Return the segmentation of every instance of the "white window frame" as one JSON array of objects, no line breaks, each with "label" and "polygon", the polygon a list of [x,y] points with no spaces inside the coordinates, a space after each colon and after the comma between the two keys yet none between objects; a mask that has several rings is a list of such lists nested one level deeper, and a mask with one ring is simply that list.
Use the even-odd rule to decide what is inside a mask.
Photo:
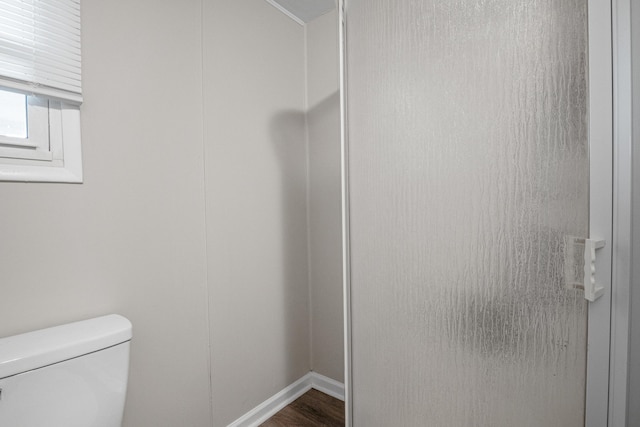
[{"label": "white window frame", "polygon": [[50,99],[40,96],[27,95],[27,117],[29,137],[25,139],[0,136],[0,181],[35,182],[52,182],[83,183],[81,147],[80,116],[79,105],[70,104],[56,99]]},{"label": "white window frame", "polygon": [[26,100],[26,107],[25,112],[27,116],[27,137],[25,138],[0,135],[0,158],[27,159],[32,160],[51,161],[53,158],[50,148],[49,129],[49,104],[48,100],[43,98],[23,95]]}]

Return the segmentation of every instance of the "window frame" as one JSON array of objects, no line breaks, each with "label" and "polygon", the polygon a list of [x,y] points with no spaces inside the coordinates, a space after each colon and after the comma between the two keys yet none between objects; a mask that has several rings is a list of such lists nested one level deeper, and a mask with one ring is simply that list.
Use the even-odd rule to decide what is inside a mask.
[{"label": "window frame", "polygon": [[46,98],[23,95],[25,98],[25,108],[27,131],[27,137],[23,138],[0,135],[0,159],[8,158],[30,160],[50,161],[53,160],[51,143],[49,135],[49,102]]},{"label": "window frame", "polygon": [[80,106],[51,98],[41,96],[27,95],[27,120],[29,137],[25,139],[0,136],[0,181],[29,182],[48,182],[83,183],[81,146],[80,117]]}]

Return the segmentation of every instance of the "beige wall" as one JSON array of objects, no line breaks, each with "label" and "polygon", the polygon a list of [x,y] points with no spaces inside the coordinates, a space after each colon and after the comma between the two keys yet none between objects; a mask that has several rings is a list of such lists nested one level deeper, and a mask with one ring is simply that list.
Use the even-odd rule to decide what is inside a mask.
[{"label": "beige wall", "polygon": [[[262,0],[101,1],[83,0],[83,73],[85,101],[82,107],[82,137],[85,181],[82,185],[0,183],[1,216],[0,229],[0,337],[109,313],[121,313],[135,325],[124,427],[225,426],[312,369],[311,335],[314,341],[313,369],[342,381],[342,314],[339,241],[339,160],[335,63],[330,54],[335,38],[328,16],[308,26],[309,134],[305,126],[305,29]],[[316,317],[310,335],[310,312]],[[313,308],[310,304],[309,286],[313,289]]]},{"label": "beige wall", "polygon": [[113,312],[125,315],[134,323],[129,389],[124,425],[128,427],[165,426],[210,426],[207,336],[205,238],[202,146],[200,1],[112,0],[83,0],[83,81],[85,100],[82,109],[82,137],[85,183],[80,185],[0,183],[1,216],[0,233],[0,337]]},{"label": "beige wall", "polygon": [[344,381],[343,309],[341,224],[340,140],[340,112],[337,22],[337,11],[335,10],[307,24],[307,65],[309,164],[309,194],[310,278],[312,330],[312,370],[339,381]]},{"label": "beige wall", "polygon": [[206,174],[207,255],[210,304],[214,426],[222,426],[228,424],[308,372],[310,367],[307,249],[306,150],[304,111],[304,28],[262,0],[204,0],[204,125]]}]

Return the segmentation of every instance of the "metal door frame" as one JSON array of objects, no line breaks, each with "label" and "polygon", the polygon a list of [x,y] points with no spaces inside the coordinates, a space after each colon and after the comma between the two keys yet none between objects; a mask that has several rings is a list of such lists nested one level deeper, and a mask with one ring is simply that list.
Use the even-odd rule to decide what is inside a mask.
[{"label": "metal door frame", "polygon": [[589,138],[590,179],[589,186],[589,228],[590,238],[605,239],[606,243],[596,262],[596,281],[605,287],[605,294],[595,302],[589,304],[588,319],[585,427],[603,427],[608,425],[610,346],[612,286],[612,271],[611,267],[614,243],[612,239],[613,227],[613,134],[612,7],[611,0],[588,0],[588,14]]},{"label": "metal door frame", "polygon": [[612,0],[612,41],[613,87],[613,239],[614,245],[612,269],[612,287],[610,349],[610,362],[608,406],[608,427],[625,427],[630,424],[628,412],[629,398],[628,394],[631,314],[631,291],[633,280],[632,267],[632,247],[638,248],[638,242],[633,242],[633,188],[632,184],[634,157],[633,143],[632,44],[632,19],[636,20],[635,25],[640,24],[631,14],[631,0]]}]

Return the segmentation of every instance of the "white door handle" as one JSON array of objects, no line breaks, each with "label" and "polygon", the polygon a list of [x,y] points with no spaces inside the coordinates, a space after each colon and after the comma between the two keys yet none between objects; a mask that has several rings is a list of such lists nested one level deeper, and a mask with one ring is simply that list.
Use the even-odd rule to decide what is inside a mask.
[{"label": "white door handle", "polygon": [[586,300],[593,302],[604,294],[604,288],[596,283],[595,276],[596,270],[595,266],[596,256],[596,250],[605,247],[605,240],[589,239],[585,239],[584,262],[584,295]]}]

